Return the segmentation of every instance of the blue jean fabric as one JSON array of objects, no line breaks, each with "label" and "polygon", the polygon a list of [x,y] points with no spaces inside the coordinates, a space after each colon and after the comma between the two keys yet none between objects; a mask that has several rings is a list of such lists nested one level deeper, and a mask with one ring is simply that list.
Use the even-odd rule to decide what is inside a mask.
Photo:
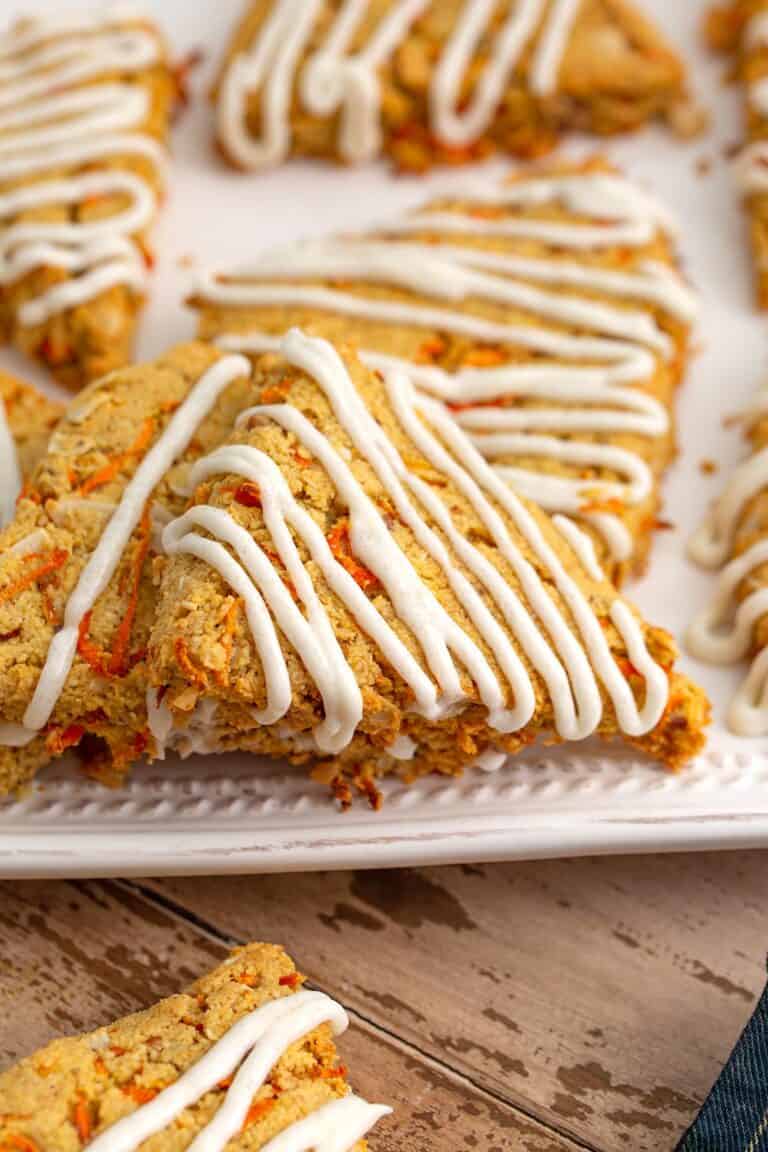
[{"label": "blue jean fabric", "polygon": [[768,1152],[768,986],[763,993],[755,1011],[694,1123],[677,1146],[676,1152]]}]

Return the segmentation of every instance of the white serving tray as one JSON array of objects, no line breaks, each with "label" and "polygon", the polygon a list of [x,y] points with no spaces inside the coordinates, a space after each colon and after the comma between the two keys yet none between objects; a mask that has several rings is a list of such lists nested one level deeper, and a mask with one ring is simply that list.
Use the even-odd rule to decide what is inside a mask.
[{"label": "white serving tray", "polygon": [[[426,779],[409,788],[389,781],[383,811],[374,814],[361,800],[346,816],[338,813],[323,790],[297,771],[239,756],[173,762],[139,769],[124,790],[108,791],[64,765],[43,776],[21,801],[0,804],[0,876],[208,873],[359,867],[579,854],[768,845],[768,741],[736,740],[721,727],[725,706],[740,671],[709,669],[683,657],[681,666],[701,681],[714,702],[715,720],[707,749],[697,762],[676,777],[628,757],[610,756],[605,746],[528,753],[491,777],[475,770],[458,781]],[[721,86],[722,65],[707,58],[697,39],[703,5],[697,0],[644,0],[689,57],[700,96],[713,112],[713,132],[686,146],[657,131],[609,144],[608,153],[666,200],[681,219],[680,242],[687,270],[701,291],[700,347],[679,400],[681,456],[666,485],[666,514],[676,528],[657,537],[648,577],[629,591],[652,619],[680,636],[689,615],[706,600],[713,579],[684,561],[684,542],[742,450],[736,430],[723,431],[721,417],[745,404],[768,369],[768,322],[752,310],[743,226],[724,161],[724,150],[740,137],[739,92]],[[431,189],[465,181],[466,169],[422,180],[393,178],[378,166],[355,172],[297,164],[262,177],[242,177],[221,168],[210,149],[208,110],[200,97],[175,136],[175,163],[167,208],[156,235],[158,265],[152,302],[143,319],[140,355],[150,356],[194,333],[193,318],[180,307],[191,256],[216,264],[237,263],[265,247],[306,235],[365,226],[420,202]],[[219,0],[191,5],[182,0],[155,0],[155,8],[178,53],[203,45],[207,61],[194,86],[202,91],[243,0]],[[4,350],[0,364],[44,383],[43,376]],[[718,476],[703,476],[698,465],[706,457],[719,462]],[[496,178],[506,165],[497,161],[487,167],[489,180]],[[57,8],[60,0],[34,0],[41,7]]]}]

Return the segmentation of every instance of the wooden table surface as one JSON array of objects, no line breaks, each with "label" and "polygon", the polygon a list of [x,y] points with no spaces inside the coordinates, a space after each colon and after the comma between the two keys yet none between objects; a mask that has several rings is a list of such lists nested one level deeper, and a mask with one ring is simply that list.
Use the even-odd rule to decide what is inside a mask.
[{"label": "wooden table surface", "polygon": [[750,1012],[764,978],[766,857],[756,852],[675,857],[627,858],[294,876],[91,882],[33,882],[0,884],[0,1068],[61,1033],[90,1028],[175,991],[218,960],[236,942],[259,938],[284,944],[310,979],[351,1008],[352,1028],[340,1043],[356,1087],[371,1099],[392,1102],[397,1112],[376,1131],[375,1152],[574,1152],[578,1150],[670,1150],[706,1094]]}]

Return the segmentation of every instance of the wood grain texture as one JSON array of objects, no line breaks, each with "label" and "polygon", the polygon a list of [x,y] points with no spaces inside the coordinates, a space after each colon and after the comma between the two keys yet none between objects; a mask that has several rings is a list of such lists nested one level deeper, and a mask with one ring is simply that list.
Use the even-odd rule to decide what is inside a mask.
[{"label": "wood grain texture", "polygon": [[[58,1035],[89,1029],[175,991],[221,960],[228,946],[188,918],[147,899],[130,887],[112,883],[60,883],[0,884],[0,1069]],[[567,1152],[579,1152],[579,1145],[557,1134],[439,1061],[420,1053],[415,1046],[353,1014],[352,1027],[340,1046],[356,1088],[369,1098],[391,1102],[397,1111],[378,1127],[372,1152]],[[256,935],[268,939],[266,921]]]},{"label": "wood grain texture", "polygon": [[672,1146],[709,1089],[748,1016],[764,975],[766,857],[758,853],[582,860],[476,867],[227,879],[166,880],[143,885],[162,899],[194,913],[219,933],[239,939],[264,935],[286,944],[308,973],[376,1026],[392,1032],[488,1092],[590,1147],[656,1152]]}]

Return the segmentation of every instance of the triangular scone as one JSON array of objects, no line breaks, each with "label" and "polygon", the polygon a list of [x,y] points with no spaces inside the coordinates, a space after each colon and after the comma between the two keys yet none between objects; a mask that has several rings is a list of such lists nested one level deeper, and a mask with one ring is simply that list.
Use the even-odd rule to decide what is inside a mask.
[{"label": "triangular scone", "polygon": [[684,368],[695,301],[676,268],[672,225],[662,206],[614,170],[598,161],[578,167],[547,167],[501,184],[477,183],[369,234],[309,241],[252,258],[249,268],[201,275],[192,303],[200,310],[199,334],[228,348],[260,351],[288,326],[299,325],[335,341],[351,341],[374,368],[400,362],[420,388],[445,400],[456,418],[503,479],[550,511],[579,516],[592,535],[601,560],[614,584],[643,566],[658,518],[658,481],[674,449],[673,398]]},{"label": "triangular scone", "polygon": [[[92,769],[115,779],[148,748],[146,653],[156,604],[151,567],[164,523],[185,508],[187,496],[180,482],[184,465],[165,468],[129,527],[127,541],[108,547],[103,561],[117,566],[102,594],[82,612],[72,598],[74,589],[94,555],[111,516],[154,443],[168,430],[175,412],[196,382],[221,358],[216,351],[202,344],[181,347],[154,363],[123,369],[88,387],[68,409],[18,504],[16,518],[0,536],[0,685],[5,696],[0,705],[0,793],[14,789],[68,747],[78,746]],[[191,443],[181,455],[191,460],[216,446],[229,432],[237,414],[252,396],[247,365],[240,357],[227,358],[241,378],[213,399],[210,413],[195,428]],[[46,702],[38,701],[30,730],[20,729],[56,637],[62,637],[64,620],[75,621],[67,636],[76,649],[71,669]]]},{"label": "triangular scone", "polygon": [[13,516],[16,501],[24,481],[45,451],[50,435],[62,412],[63,406],[45,396],[29,385],[6,373],[0,371],[0,527],[4,526]]},{"label": "triangular scone", "polygon": [[708,706],[701,692],[673,670],[675,648],[667,633],[645,626],[603,577],[588,539],[563,517],[552,521],[501,483],[438,402],[418,396],[402,373],[383,379],[323,341],[294,332],[283,343],[282,354],[250,377],[248,360],[200,344],[179,348],[157,363],[121,371],[90,387],[62,424],[0,544],[0,685],[6,789],[18,784],[49,758],[78,743],[87,757],[110,755],[115,773],[141,755],[239,748],[305,762],[327,761],[326,773],[343,795],[346,776],[370,788],[373,776],[406,766],[409,775],[495,763],[541,736],[565,740],[620,735],[673,768],[701,747]]},{"label": "triangular scone", "polygon": [[290,155],[311,155],[357,163],[385,153],[401,168],[420,171],[437,162],[463,163],[497,149],[534,157],[551,149],[562,130],[575,129],[607,134],[631,130],[659,115],[669,115],[683,94],[685,78],[682,62],[637,5],[626,0],[387,0],[310,0],[298,8],[289,0],[248,0],[248,8],[231,42],[215,90],[218,142],[225,157],[238,168],[259,169],[275,165]]},{"label": "triangular scone", "polygon": [[209,1148],[227,1148],[228,1152],[259,1152],[279,1136],[284,1152],[296,1152],[323,1147],[366,1152],[365,1136],[391,1108],[370,1104],[351,1092],[334,1040],[350,1023],[342,1006],[322,992],[307,990],[290,957],[278,946],[254,942],[232,952],[222,965],[198,979],[191,987],[142,1011],[83,1035],[57,1039],[0,1074],[0,1148],[25,1152],[53,1152],[87,1146],[95,1152],[130,1152],[141,1147],[188,1149],[198,1137]]},{"label": "triangular scone", "polygon": [[0,33],[0,203],[0,335],[48,366],[61,382],[73,389],[129,360],[138,311],[145,293],[152,256],[146,240],[162,193],[169,119],[177,87],[159,31],[146,17],[115,5],[99,12],[57,7],[56,13],[20,19]]},{"label": "triangular scone", "polygon": [[735,167],[737,184],[743,196],[749,226],[757,304],[764,309],[768,308],[768,0],[732,0],[725,4],[719,4],[710,11],[707,26],[709,40],[714,49],[733,54],[736,64],[736,77],[745,89],[745,121],[747,141],[737,159]]},{"label": "triangular scone", "polygon": [[754,405],[744,415],[751,453],[736,470],[701,527],[690,542],[689,553],[694,560],[705,567],[721,570],[711,602],[693,622],[687,633],[687,646],[693,655],[708,662],[727,664],[751,657],[752,661],[748,675],[729,707],[727,718],[732,731],[745,736],[768,736],[768,391],[767,387],[757,394]]}]

